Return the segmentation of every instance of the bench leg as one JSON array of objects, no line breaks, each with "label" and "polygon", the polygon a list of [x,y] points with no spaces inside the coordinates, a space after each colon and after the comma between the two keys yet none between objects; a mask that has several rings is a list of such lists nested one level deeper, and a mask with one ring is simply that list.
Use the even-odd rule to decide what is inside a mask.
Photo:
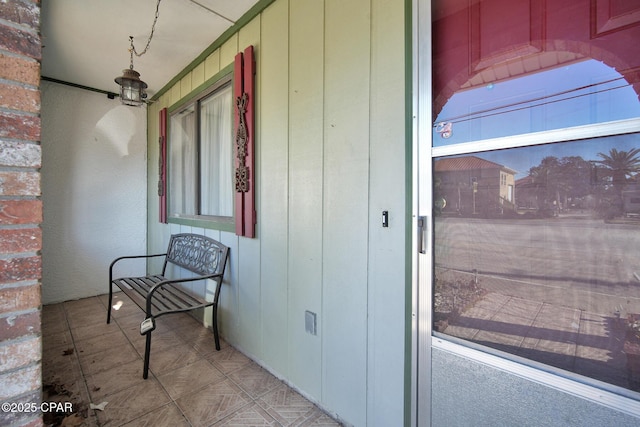
[{"label": "bench leg", "polygon": [[215,344],[216,350],[220,350],[219,336],[218,332],[217,317],[217,304],[212,305],[212,327],[214,334]]},{"label": "bench leg", "polygon": [[109,291],[108,306],[107,311],[108,309],[107,316],[107,324],[110,324],[111,317],[112,301],[112,290],[113,292],[112,285],[111,281],[109,287],[110,287]]},{"label": "bench leg", "polygon": [[149,363],[150,356],[151,338],[151,332],[147,332],[146,334],[145,353],[144,361],[143,374],[143,379],[147,379],[148,377]]}]

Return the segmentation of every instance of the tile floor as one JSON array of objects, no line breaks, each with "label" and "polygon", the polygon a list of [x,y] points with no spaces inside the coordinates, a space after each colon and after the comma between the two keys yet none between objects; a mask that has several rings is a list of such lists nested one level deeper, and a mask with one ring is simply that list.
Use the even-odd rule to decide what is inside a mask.
[{"label": "tile floor", "polygon": [[[42,314],[43,358],[43,401],[74,402],[74,412],[65,422],[78,422],[70,425],[103,426],[334,426],[340,425],[317,407],[238,351],[223,341],[221,351],[215,351],[213,334],[188,315],[171,315],[158,319],[152,342],[149,379],[142,380],[144,337],[138,333],[142,312],[123,295],[119,310],[113,312],[112,324],[106,325],[106,295],[79,300],[44,306]],[[103,411],[89,409],[89,403],[99,404],[108,401]],[[61,423],[61,414],[57,420],[45,417],[45,423]]]}]

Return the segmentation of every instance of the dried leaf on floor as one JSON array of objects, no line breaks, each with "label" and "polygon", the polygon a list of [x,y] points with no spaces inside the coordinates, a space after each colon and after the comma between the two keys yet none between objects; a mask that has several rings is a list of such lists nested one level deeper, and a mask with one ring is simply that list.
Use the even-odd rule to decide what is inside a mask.
[{"label": "dried leaf on floor", "polygon": [[98,410],[103,411],[108,402],[105,401],[99,404],[90,403],[90,409]]},{"label": "dried leaf on floor", "polygon": [[73,415],[66,416],[62,421],[60,425],[60,427],[76,427],[81,426],[84,422],[84,418],[77,414],[71,414]]}]

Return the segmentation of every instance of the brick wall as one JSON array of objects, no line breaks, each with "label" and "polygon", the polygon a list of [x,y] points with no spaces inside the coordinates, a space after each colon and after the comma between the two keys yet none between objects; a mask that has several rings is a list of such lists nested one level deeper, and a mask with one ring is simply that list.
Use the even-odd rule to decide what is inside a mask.
[{"label": "brick wall", "polygon": [[[40,4],[39,0],[1,0],[0,5],[0,402],[39,403],[41,399],[41,373],[40,296],[42,232],[40,226],[42,219],[42,203],[40,199],[40,167],[41,163],[40,134],[40,70],[41,48],[39,32]],[[42,426],[42,419],[39,413],[20,412],[14,413],[0,412],[0,425]]]}]

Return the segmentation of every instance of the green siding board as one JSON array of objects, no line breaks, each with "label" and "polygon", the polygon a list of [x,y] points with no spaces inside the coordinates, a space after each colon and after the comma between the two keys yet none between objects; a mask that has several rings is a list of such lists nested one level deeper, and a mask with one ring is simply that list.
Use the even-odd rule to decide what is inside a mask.
[{"label": "green siding board", "polygon": [[367,367],[367,278],[369,152],[370,52],[370,0],[349,1],[327,0],[325,12],[325,133],[324,150],[325,154],[323,240],[323,401],[353,425],[366,425]]},{"label": "green siding board", "polygon": [[[404,85],[404,34],[402,30],[404,21],[403,0],[372,0],[371,29],[370,135],[369,226],[368,318],[367,423],[371,427],[393,425],[404,418],[404,404],[402,393],[389,394],[388,390],[404,390],[404,371],[402,363],[396,362],[404,360],[404,316],[395,313],[404,313],[404,288],[402,280],[405,274],[405,254],[401,249],[405,244],[404,221],[405,199],[406,195],[404,171],[405,166],[404,93],[401,89]],[[388,210],[390,218],[389,228],[381,227],[381,215],[383,210]]]},{"label": "green siding board", "polygon": [[263,319],[261,325],[264,344],[262,359],[276,372],[288,377],[288,350],[287,331],[289,323],[288,312],[287,243],[288,201],[288,184],[287,173],[289,165],[288,154],[288,97],[282,95],[288,93],[288,5],[288,1],[279,1],[264,11],[261,20],[261,69],[260,80],[269,84],[261,84],[260,98],[256,101],[260,104],[259,113],[261,117],[259,132],[261,145],[259,165],[261,165],[259,179],[262,183],[260,213],[262,219],[260,272],[263,289],[261,302]]},{"label": "green siding board", "polygon": [[[290,4],[289,113],[289,209],[291,213],[289,217],[289,314],[292,324],[289,330],[289,369],[291,381],[319,402],[322,395],[322,344],[324,339],[323,320],[322,285],[323,222],[322,218],[323,202],[324,76],[324,6],[322,2],[303,3],[294,1]],[[317,314],[317,335],[311,335],[305,332],[303,321],[306,309]]]}]

